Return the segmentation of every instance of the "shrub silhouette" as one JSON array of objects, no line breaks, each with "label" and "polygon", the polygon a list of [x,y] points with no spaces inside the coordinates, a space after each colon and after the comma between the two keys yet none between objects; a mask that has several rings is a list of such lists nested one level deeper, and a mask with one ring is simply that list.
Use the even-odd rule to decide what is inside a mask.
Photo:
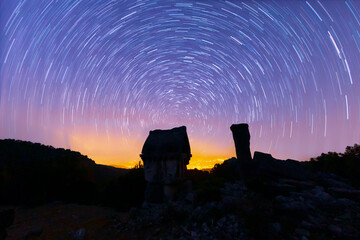
[{"label": "shrub silhouette", "polygon": [[353,146],[347,146],[344,153],[328,152],[327,154],[323,153],[319,156],[310,160],[310,164],[313,170],[318,171],[323,171],[335,174],[345,178],[349,179],[354,186],[360,186],[360,145],[356,144]]},{"label": "shrub silhouette", "polygon": [[114,181],[111,182],[108,186],[104,197],[101,201],[110,206],[114,206],[121,210],[127,210],[132,207],[140,206],[144,200],[144,194],[146,186],[146,181],[145,181],[143,164],[140,161],[135,167],[129,170],[129,172],[124,175],[120,176]]},{"label": "shrub silhouette", "polygon": [[223,185],[224,185],[225,179],[214,175],[206,171],[202,171],[197,169],[192,169],[187,171],[187,175],[188,179],[192,181],[193,191],[196,193],[197,201],[200,204],[207,202],[216,201],[220,200],[221,196],[220,190]]},{"label": "shrub silhouette", "polygon": [[224,180],[232,182],[240,179],[240,173],[239,169],[241,168],[240,163],[236,158],[230,158],[232,159],[225,160],[223,163],[219,164],[219,163],[214,165],[210,172],[212,176],[224,179]]}]

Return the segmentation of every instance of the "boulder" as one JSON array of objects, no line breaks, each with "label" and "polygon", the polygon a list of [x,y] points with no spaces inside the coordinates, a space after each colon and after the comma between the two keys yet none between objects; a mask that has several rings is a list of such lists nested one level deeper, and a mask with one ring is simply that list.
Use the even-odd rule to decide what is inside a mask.
[{"label": "boulder", "polygon": [[264,174],[268,175],[272,175],[276,177],[283,177],[293,179],[304,180],[308,180],[310,176],[310,172],[302,166],[301,162],[293,160],[279,160],[272,157],[271,154],[268,154],[260,152],[254,152],[254,159],[258,172],[262,175]]},{"label": "boulder", "polygon": [[76,240],[81,240],[85,239],[86,231],[86,229],[85,228],[81,228],[75,231],[71,234],[71,239]]},{"label": "boulder", "polygon": [[328,190],[329,193],[334,196],[340,198],[347,198],[352,200],[359,201],[360,203],[360,190],[355,190],[340,188],[333,187],[329,187]]}]

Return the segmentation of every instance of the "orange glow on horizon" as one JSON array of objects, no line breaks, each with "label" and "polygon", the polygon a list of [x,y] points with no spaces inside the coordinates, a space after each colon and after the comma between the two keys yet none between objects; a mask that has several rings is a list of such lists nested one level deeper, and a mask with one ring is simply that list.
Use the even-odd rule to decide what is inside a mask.
[{"label": "orange glow on horizon", "polygon": [[117,137],[110,135],[103,135],[97,134],[80,132],[69,137],[70,145],[72,150],[78,151],[83,154],[86,155],[93,160],[98,164],[108,165],[113,166],[124,168],[130,168],[134,166],[141,159],[134,153],[139,151],[139,143],[136,139],[121,137]]},{"label": "orange glow on horizon", "polygon": [[[69,140],[70,148],[75,151],[79,151],[81,154],[86,155],[98,164],[108,165],[121,168],[133,168],[141,159],[139,156],[144,142],[135,138],[125,137],[121,137],[112,135],[100,134],[85,130],[83,131],[78,131],[69,136]],[[232,149],[219,147],[208,142],[190,139],[192,153],[192,157],[187,168],[190,169],[211,169],[214,165],[232,157],[233,156]]]},{"label": "orange glow on horizon", "polygon": [[[193,156],[190,160],[189,165],[187,165],[187,169],[195,169],[195,168],[200,170],[203,169],[209,169],[213,168],[215,164],[220,163],[229,158],[221,158],[213,156]],[[139,161],[130,161],[126,163],[121,165],[110,164],[108,165],[116,167],[121,168],[125,168],[129,169],[134,167],[141,159],[137,160]]]},{"label": "orange glow on horizon", "polygon": [[215,164],[220,163],[221,163],[225,160],[229,158],[228,157],[224,157],[208,156],[193,156],[190,160],[189,165],[187,165],[187,169],[194,169],[196,168],[201,170],[202,169],[209,169],[213,168]]}]

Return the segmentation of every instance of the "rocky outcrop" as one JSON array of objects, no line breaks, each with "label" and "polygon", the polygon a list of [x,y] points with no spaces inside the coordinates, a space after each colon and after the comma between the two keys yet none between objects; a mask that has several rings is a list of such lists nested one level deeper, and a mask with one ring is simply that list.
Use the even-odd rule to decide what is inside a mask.
[{"label": "rocky outcrop", "polygon": [[140,156],[144,163],[144,170],[145,178],[148,183],[145,195],[145,200],[149,202],[160,202],[168,200],[173,200],[179,197],[180,190],[186,188],[186,167],[189,163],[191,156],[190,146],[185,126],[180,127],[167,130],[158,130],[150,131],[149,135],[145,142]]},{"label": "rocky outcrop", "polygon": [[232,132],[236,150],[237,159],[240,160],[247,161],[251,160],[250,143],[250,135],[248,127],[248,124],[247,124],[241,123],[243,124],[232,124],[230,128]]},{"label": "rocky outcrop", "polygon": [[301,162],[293,160],[287,159],[289,160],[279,160],[272,157],[271,154],[268,154],[260,152],[254,152],[254,161],[256,165],[258,173],[265,175],[271,175],[279,177],[284,177],[292,179],[304,180],[310,178],[310,171],[306,170]]},{"label": "rocky outcrop", "polygon": [[[195,201],[179,201],[153,205],[149,204],[140,209],[136,207],[130,211],[129,218],[117,223],[119,233],[128,233],[137,234],[148,228],[147,233],[138,237],[146,239],[299,239],[360,239],[360,231],[358,227],[360,223],[360,190],[356,189],[345,180],[333,174],[312,171],[309,163],[304,163],[293,160],[280,160],[273,158],[270,154],[255,152],[252,160],[250,150],[250,136],[247,124],[231,125],[235,144],[237,157],[229,159],[217,165],[207,174],[189,175],[194,182]],[[162,175],[157,177],[161,179],[166,184]],[[160,187],[157,192],[165,192]],[[182,149],[180,144],[177,149]]]},{"label": "rocky outcrop", "polygon": [[[242,181],[226,182],[220,189],[220,199],[199,205],[194,205],[183,203],[173,203],[158,205],[147,208],[135,208],[130,211],[129,218],[119,223],[117,229],[121,232],[131,232],[135,235],[148,228],[146,239],[262,239],[359,239],[360,231],[358,227],[360,223],[360,201],[339,195],[337,191],[326,187],[316,180],[294,180],[281,177],[264,183],[264,187],[259,191],[254,191],[246,187]],[[347,191],[355,195],[357,191],[348,186]],[[327,176],[332,179],[331,175]]]}]

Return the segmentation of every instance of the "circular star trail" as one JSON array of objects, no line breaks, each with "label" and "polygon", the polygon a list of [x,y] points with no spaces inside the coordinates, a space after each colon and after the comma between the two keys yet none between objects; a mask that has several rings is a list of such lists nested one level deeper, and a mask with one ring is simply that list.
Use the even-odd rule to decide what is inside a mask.
[{"label": "circular star trail", "polygon": [[121,166],[137,159],[149,130],[159,128],[166,129],[186,124],[194,157],[193,166],[208,167],[218,159],[235,155],[229,125],[246,121],[250,125],[252,151],[257,150],[271,153],[276,157],[304,160],[326,151],[343,151],[346,146],[360,142],[360,3],[355,1],[171,1],[51,0],[1,1],[0,114],[0,137],[37,141],[59,147],[70,147],[92,157],[98,162]]}]

